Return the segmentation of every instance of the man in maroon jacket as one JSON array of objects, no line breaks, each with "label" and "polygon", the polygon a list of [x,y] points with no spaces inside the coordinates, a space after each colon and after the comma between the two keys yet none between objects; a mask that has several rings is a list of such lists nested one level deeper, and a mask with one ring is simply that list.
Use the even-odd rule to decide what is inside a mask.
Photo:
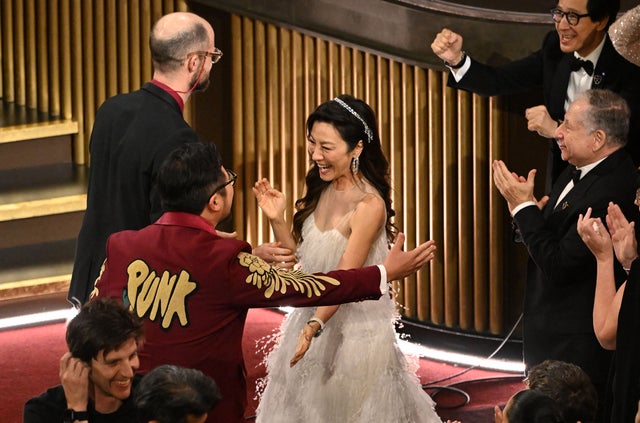
[{"label": "man in maroon jacket", "polygon": [[189,143],[176,148],[159,171],[158,184],[165,213],[153,224],[139,231],[125,231],[114,234],[108,240],[105,264],[91,297],[118,297],[145,321],[145,343],[140,355],[142,373],[162,364],[171,364],[198,369],[215,380],[221,391],[222,399],[209,415],[208,421],[232,423],[242,422],[246,400],[245,371],[241,343],[247,311],[252,307],[329,305],[367,299],[377,299],[388,291],[387,282],[413,273],[433,257],[434,246],[432,240],[409,252],[400,251],[405,237],[400,234],[383,265],[314,275],[276,267],[251,254],[251,246],[243,241],[218,236],[215,226],[230,214],[236,175],[223,167],[214,144]]}]

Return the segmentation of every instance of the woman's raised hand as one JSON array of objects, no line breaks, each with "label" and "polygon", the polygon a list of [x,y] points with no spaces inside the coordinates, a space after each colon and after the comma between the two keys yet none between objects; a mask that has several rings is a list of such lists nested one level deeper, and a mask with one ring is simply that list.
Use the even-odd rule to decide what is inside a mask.
[{"label": "woman's raised hand", "polygon": [[286,207],[284,194],[271,186],[269,182],[266,178],[257,181],[252,188],[258,202],[258,205],[269,219],[272,220],[279,218],[283,218],[284,212]]}]

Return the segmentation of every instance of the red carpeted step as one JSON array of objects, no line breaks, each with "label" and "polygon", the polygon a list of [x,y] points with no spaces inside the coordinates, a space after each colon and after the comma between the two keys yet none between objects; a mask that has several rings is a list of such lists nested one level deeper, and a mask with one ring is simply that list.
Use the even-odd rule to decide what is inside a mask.
[{"label": "red carpeted step", "polygon": [[[0,362],[3,366],[3,376],[0,380],[0,390],[3,394],[3,400],[0,404],[0,414],[3,422],[22,422],[22,406],[28,398],[39,394],[49,387],[58,384],[58,360],[66,350],[64,339],[65,327],[63,323],[0,332]],[[463,406],[454,408],[445,408],[464,404],[464,394],[455,391],[443,390],[437,393],[435,389],[426,389],[427,393],[435,397],[439,415],[444,419],[460,420],[464,423],[493,423],[493,408],[494,404],[503,405],[512,394],[524,388],[520,377],[504,373],[474,369],[460,376],[437,385],[450,385],[469,395],[469,402]],[[243,343],[243,348],[247,365],[249,388],[254,387],[256,379],[264,376],[264,367],[262,363],[263,351],[256,346],[256,341],[275,333],[283,318],[282,314],[271,310],[256,309],[249,312]],[[444,363],[421,359],[418,373],[422,382],[426,383],[459,373],[463,368]],[[247,416],[253,415],[257,401],[254,395],[249,393]]]}]

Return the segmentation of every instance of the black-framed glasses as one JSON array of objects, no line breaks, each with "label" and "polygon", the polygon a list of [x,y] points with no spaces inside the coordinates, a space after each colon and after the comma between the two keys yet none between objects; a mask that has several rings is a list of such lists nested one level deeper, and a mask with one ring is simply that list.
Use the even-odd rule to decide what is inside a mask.
[{"label": "black-framed glasses", "polygon": [[199,56],[203,56],[210,57],[212,61],[213,64],[217,63],[222,57],[223,56],[223,52],[217,48],[214,47],[214,51],[213,52],[203,51],[196,51],[188,54],[194,54]]},{"label": "black-framed glasses", "polygon": [[218,192],[223,189],[228,185],[235,185],[238,175],[233,171],[229,169],[227,169],[227,173],[229,174],[229,179],[221,185],[214,189],[213,193],[212,195]]},{"label": "black-framed glasses", "polygon": [[565,16],[567,21],[571,26],[577,26],[581,18],[590,16],[589,12],[585,14],[580,14],[573,12],[565,12],[559,8],[555,8],[550,10],[551,15],[552,19],[555,23],[560,23]]}]

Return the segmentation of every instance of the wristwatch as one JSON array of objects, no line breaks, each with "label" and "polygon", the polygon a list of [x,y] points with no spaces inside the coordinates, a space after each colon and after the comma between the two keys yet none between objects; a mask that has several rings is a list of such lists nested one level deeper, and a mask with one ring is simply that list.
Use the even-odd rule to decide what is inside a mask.
[{"label": "wristwatch", "polygon": [[73,423],[76,421],[88,421],[89,417],[89,413],[86,411],[76,411],[72,409],[66,409],[64,414],[64,418],[63,422],[66,423]]}]

